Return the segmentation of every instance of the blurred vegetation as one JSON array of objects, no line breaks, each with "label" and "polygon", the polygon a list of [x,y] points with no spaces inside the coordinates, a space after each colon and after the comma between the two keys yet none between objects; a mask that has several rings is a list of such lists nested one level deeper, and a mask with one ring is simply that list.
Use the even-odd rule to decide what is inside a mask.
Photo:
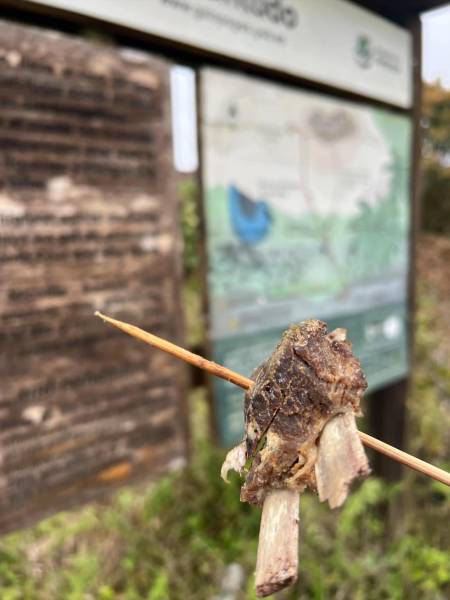
[{"label": "blurred vegetation", "polygon": [[178,196],[180,204],[181,224],[184,245],[183,252],[184,268],[186,276],[198,271],[200,260],[200,236],[201,232],[199,210],[199,187],[196,178],[192,177],[187,177],[178,183]]},{"label": "blurred vegetation", "polygon": [[203,299],[199,291],[202,287],[201,258],[202,254],[200,241],[201,231],[199,204],[199,196],[200,192],[196,177],[187,177],[178,183],[178,196],[180,204],[181,226],[183,241],[183,268],[184,272],[183,303],[186,308],[184,312],[185,319],[186,341],[187,345],[192,348],[202,343],[205,337],[203,311]]},{"label": "blurred vegetation", "polygon": [[[191,398],[194,437],[192,462],[186,470],[170,474],[155,484],[121,490],[109,503],[53,516],[33,528],[4,537],[0,542],[0,599],[5,600],[207,600],[218,598],[226,565],[239,562],[245,574],[237,600],[254,599],[253,579],[260,514],[258,509],[239,502],[239,477],[234,477],[228,486],[218,478],[223,454],[208,443],[207,410],[203,390],[197,388]],[[342,509],[333,512],[308,493],[301,500],[301,539],[299,584],[293,589],[278,595],[284,599],[407,599],[438,600],[450,597],[450,553],[449,548],[450,496],[448,487],[409,472],[402,484],[388,485],[372,476],[357,486]],[[423,456],[445,466],[444,456],[448,456],[450,372],[432,357],[437,333],[433,301],[422,292],[417,331],[417,361],[414,390],[410,401],[412,445]]]},{"label": "blurred vegetation", "polygon": [[423,169],[423,224],[425,231],[437,233],[450,233],[450,130],[449,126],[450,120],[450,91],[443,88],[439,81],[433,84],[425,84],[423,98]]},{"label": "blurred vegetation", "polygon": [[[448,333],[435,325],[439,316],[436,305],[431,297],[422,293],[421,298],[421,309],[417,314],[416,345],[416,363],[414,373],[414,386],[409,403],[409,409],[411,414],[410,433],[410,446],[412,451],[421,454],[425,459],[443,461],[449,457],[450,443],[450,363],[448,354],[444,355],[440,351],[440,335]],[[449,327],[448,322],[446,326],[448,332]]]}]

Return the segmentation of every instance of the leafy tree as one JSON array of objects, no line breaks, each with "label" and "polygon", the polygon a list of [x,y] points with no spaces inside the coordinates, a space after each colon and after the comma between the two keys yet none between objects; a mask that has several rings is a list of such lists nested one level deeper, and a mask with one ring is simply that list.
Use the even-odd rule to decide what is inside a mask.
[{"label": "leafy tree", "polygon": [[435,84],[424,84],[422,128],[423,126],[423,191],[422,196],[423,218],[423,226],[426,231],[444,234],[450,232],[450,91],[443,88],[438,80]]}]

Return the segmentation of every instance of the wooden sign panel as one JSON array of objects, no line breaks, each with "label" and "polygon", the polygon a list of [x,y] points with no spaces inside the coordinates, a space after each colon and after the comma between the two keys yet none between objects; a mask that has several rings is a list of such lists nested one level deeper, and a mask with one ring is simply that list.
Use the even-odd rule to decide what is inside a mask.
[{"label": "wooden sign panel", "polygon": [[55,510],[93,498],[127,477],[154,475],[181,462],[185,455],[184,425],[180,405],[180,367],[174,360],[118,333],[93,316],[97,309],[179,342],[179,245],[172,167],[168,79],[169,63],[129,50],[121,51],[52,33],[1,22],[0,31],[0,311],[0,532],[17,528]]}]

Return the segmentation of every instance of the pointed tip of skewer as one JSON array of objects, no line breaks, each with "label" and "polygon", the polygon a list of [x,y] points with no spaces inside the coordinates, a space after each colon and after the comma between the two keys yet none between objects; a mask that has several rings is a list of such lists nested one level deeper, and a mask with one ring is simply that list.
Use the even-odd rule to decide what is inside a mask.
[{"label": "pointed tip of skewer", "polygon": [[[124,331],[125,331],[131,335],[134,335],[129,331],[135,329],[135,330],[140,329],[128,323],[120,321],[112,317],[106,315],[97,310],[94,314],[94,316],[98,316],[100,318],[106,323],[108,323]],[[146,332],[142,331],[143,334],[147,335],[151,335]]]},{"label": "pointed tip of skewer", "polygon": [[116,325],[118,322],[114,319],[105,315],[99,311],[97,311],[99,310],[95,311],[94,316],[96,316],[100,318],[106,323],[110,323],[114,325]]}]

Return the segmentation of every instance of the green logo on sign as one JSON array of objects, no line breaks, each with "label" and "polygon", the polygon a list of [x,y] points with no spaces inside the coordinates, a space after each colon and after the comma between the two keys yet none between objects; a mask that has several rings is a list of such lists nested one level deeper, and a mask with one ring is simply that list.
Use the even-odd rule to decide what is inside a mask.
[{"label": "green logo on sign", "polygon": [[370,39],[367,35],[360,34],[357,39],[354,52],[354,56],[357,63],[361,68],[367,68],[371,66],[373,56],[373,52]]}]

